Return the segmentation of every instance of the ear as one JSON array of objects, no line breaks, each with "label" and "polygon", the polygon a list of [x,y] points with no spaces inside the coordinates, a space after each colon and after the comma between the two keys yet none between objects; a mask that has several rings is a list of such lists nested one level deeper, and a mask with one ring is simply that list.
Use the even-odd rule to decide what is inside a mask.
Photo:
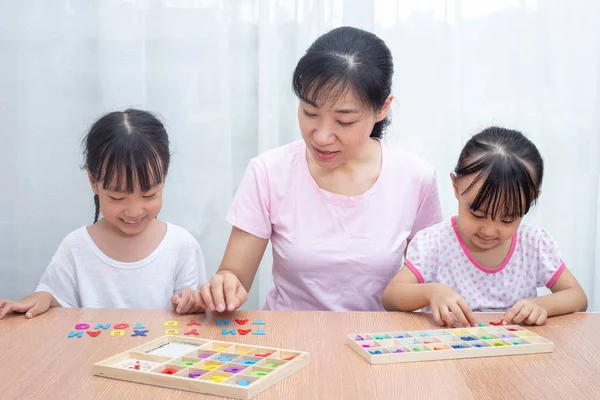
[{"label": "ear", "polygon": [[537,195],[536,200],[540,198],[542,194],[542,191],[538,191]]},{"label": "ear", "polygon": [[376,115],[376,122],[379,122],[383,120],[387,115],[389,111],[391,106],[391,102],[393,101],[393,96],[389,95],[387,99],[385,101],[383,105]]},{"label": "ear", "polygon": [[86,171],[88,175],[88,179],[92,189],[95,195],[96,194],[97,196],[98,192],[97,183],[95,182],[93,178],[90,170],[86,166]]},{"label": "ear", "polygon": [[456,174],[453,172],[449,174],[452,182],[454,193],[457,200],[459,199],[459,193],[458,189],[457,182]]}]

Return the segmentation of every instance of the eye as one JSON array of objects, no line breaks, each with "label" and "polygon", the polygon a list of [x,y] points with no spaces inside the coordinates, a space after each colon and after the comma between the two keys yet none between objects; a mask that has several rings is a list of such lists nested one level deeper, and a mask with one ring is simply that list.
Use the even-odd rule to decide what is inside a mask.
[{"label": "eye", "polygon": [[108,197],[112,200],[116,201],[120,201],[124,199],[125,198],[116,198],[112,196],[109,195]]},{"label": "eye", "polygon": [[150,199],[154,198],[157,194],[159,192],[155,192],[154,194],[143,196],[145,199]]},{"label": "eye", "polygon": [[307,110],[303,108],[303,110],[304,114],[308,117],[315,117],[318,115],[316,114],[312,114],[307,111],[305,111]]},{"label": "eye", "polygon": [[481,215],[478,215],[472,212],[471,213],[471,214],[474,218],[479,219],[485,219],[485,216]]},{"label": "eye", "polygon": [[354,124],[358,121],[347,122],[339,121],[340,120],[336,121],[342,126],[349,126]]},{"label": "eye", "polygon": [[501,222],[505,224],[511,224],[515,222],[517,218],[509,218],[511,219],[506,218],[504,219],[502,219]]}]

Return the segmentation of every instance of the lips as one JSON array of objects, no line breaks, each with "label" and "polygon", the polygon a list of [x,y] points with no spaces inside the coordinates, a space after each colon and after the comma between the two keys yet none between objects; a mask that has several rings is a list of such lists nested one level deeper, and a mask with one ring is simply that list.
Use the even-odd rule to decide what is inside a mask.
[{"label": "lips", "polygon": [[339,151],[335,151],[335,152],[323,150],[317,148],[313,146],[312,145],[313,152],[317,158],[321,159],[322,160],[329,160],[335,157]]},{"label": "lips", "polygon": [[145,215],[144,217],[135,219],[127,219],[121,218],[121,219],[125,224],[130,225],[134,225],[138,224],[146,218]]},{"label": "lips", "polygon": [[496,240],[496,238],[485,238],[479,235],[477,235],[477,236],[480,241],[488,243],[488,242],[492,242]]}]

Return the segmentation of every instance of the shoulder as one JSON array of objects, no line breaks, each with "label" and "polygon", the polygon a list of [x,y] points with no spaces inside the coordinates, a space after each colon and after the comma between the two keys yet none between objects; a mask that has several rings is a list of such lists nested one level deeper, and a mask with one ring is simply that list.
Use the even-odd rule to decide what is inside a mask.
[{"label": "shoulder", "polygon": [[274,173],[298,164],[302,161],[301,157],[305,157],[304,143],[301,139],[293,142],[267,151],[251,159],[250,166],[258,169],[266,173]]},{"label": "shoulder", "polygon": [[421,157],[395,146],[391,146],[384,141],[381,142],[384,153],[384,167],[391,171],[395,178],[403,180],[403,183],[421,187],[425,186],[428,187],[434,183],[436,179],[436,174],[434,165]]},{"label": "shoulder", "polygon": [[435,243],[444,238],[453,235],[453,228],[452,224],[450,220],[445,220],[441,222],[430,226],[423,229],[416,233],[414,237],[411,242],[411,246],[413,243],[424,242]]},{"label": "shoulder", "polygon": [[67,234],[63,239],[59,247],[59,250],[67,250],[75,248],[80,248],[84,247],[88,245],[89,235],[87,230],[87,226],[83,226]]},{"label": "shoulder", "polygon": [[87,230],[87,226],[83,226],[67,234],[63,239],[52,257],[52,262],[63,267],[71,266],[74,267],[76,263],[75,260],[81,258],[86,259],[94,254],[93,247],[90,245],[91,239]]},{"label": "shoulder", "polygon": [[392,146],[384,141],[380,143],[389,156],[388,164],[392,168],[400,168],[404,169],[408,168],[411,173],[419,175],[431,176],[436,172],[433,164],[421,157],[396,146]]},{"label": "shoulder", "polygon": [[196,246],[200,247],[197,241],[191,233],[186,229],[182,227],[166,221],[167,229],[167,235],[169,235],[171,243],[174,243],[178,245]]},{"label": "shoulder", "polygon": [[557,249],[558,247],[551,234],[546,230],[537,224],[523,221],[519,227],[518,232],[518,242],[522,244],[526,248],[530,249],[531,248],[539,250],[552,251]]}]

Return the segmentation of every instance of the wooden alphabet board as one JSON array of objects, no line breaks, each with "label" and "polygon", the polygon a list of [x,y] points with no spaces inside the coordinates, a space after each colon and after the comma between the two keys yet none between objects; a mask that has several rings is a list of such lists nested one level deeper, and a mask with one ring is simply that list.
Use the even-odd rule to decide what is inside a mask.
[{"label": "wooden alphabet board", "polygon": [[465,328],[410,331],[354,334],[348,335],[348,345],[371,364],[376,364],[441,360],[463,358],[472,358],[549,352],[553,352],[553,343],[529,330],[516,325],[492,326]]},{"label": "wooden alphabet board", "polygon": [[161,337],[94,364],[93,371],[95,375],[146,384],[202,393],[241,399],[250,399],[307,365],[310,355],[306,352],[205,339],[170,335]]}]

